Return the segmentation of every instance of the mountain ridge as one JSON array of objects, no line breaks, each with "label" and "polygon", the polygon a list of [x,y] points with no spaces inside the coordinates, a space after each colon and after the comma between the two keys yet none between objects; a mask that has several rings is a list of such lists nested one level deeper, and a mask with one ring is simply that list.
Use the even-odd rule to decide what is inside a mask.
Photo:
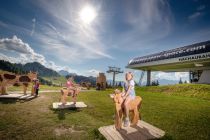
[{"label": "mountain ridge", "polygon": [[20,74],[24,74],[29,72],[30,71],[38,72],[39,76],[60,76],[56,71],[49,68],[47,68],[41,64],[37,62],[33,62],[24,64],[16,63],[12,63],[8,61],[2,60],[0,60],[0,69],[2,70],[11,72]]}]

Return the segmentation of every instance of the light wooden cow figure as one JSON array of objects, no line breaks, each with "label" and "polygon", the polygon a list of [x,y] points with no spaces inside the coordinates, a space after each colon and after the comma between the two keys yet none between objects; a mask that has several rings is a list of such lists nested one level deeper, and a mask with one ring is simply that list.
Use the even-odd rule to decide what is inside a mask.
[{"label": "light wooden cow figure", "polygon": [[[113,92],[115,93],[109,96],[112,98],[113,98],[115,105],[115,128],[120,129],[122,126],[122,121],[124,115],[125,117],[125,113],[122,103],[123,105],[123,100],[121,95],[121,91],[117,89]],[[131,121],[131,125],[137,125],[139,118],[140,120],[139,111],[142,101],[142,98],[140,96],[136,96],[134,100],[132,100],[129,104],[130,117]]]},{"label": "light wooden cow figure", "polygon": [[[2,73],[0,76],[0,83],[1,87],[0,91],[2,95],[5,94],[7,94],[7,86],[10,85],[15,85],[13,84],[17,83],[23,86],[23,93],[26,94],[27,88],[29,84],[29,83],[33,81],[33,79],[37,79],[37,73],[35,72],[29,72],[28,74],[24,75],[17,75],[13,73],[8,73],[8,72],[6,73]],[[32,86],[32,90],[31,92],[32,96],[34,94],[34,90]]]}]

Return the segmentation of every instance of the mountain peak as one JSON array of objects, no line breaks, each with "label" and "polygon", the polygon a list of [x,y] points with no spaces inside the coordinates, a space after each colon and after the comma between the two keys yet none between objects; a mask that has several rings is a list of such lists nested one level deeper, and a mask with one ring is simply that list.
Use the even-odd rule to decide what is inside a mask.
[{"label": "mountain peak", "polygon": [[58,73],[63,76],[69,75],[69,72],[64,70],[60,70]]}]

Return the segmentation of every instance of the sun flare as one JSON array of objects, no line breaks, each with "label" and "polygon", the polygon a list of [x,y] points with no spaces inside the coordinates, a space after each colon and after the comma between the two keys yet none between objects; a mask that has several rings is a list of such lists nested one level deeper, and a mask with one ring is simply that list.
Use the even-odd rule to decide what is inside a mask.
[{"label": "sun flare", "polygon": [[90,24],[95,18],[96,17],[96,13],[94,8],[90,6],[85,6],[80,12],[80,17],[82,21],[86,24]]}]

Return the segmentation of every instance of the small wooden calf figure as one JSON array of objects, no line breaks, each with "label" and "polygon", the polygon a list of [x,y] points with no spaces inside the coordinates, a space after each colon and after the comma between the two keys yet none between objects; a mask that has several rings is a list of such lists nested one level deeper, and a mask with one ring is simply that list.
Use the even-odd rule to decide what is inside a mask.
[{"label": "small wooden calf figure", "polygon": [[[122,121],[123,117],[125,114],[125,112],[123,106],[123,100],[121,96],[121,91],[117,89],[114,92],[115,94],[113,98],[115,103],[115,126],[118,130],[119,129],[122,127]],[[131,125],[135,125],[137,124],[139,119],[140,119],[139,115],[139,111],[137,110],[139,110],[141,105],[142,99],[140,96],[136,96],[134,100],[132,100],[129,104],[130,117],[131,121]]]},{"label": "small wooden calf figure", "polygon": [[75,90],[74,91],[70,91],[68,88],[64,87],[61,89],[61,100],[60,100],[64,106],[67,102],[67,97],[70,96],[71,96],[74,103],[76,103],[78,93],[80,92],[80,87],[75,87]]}]

